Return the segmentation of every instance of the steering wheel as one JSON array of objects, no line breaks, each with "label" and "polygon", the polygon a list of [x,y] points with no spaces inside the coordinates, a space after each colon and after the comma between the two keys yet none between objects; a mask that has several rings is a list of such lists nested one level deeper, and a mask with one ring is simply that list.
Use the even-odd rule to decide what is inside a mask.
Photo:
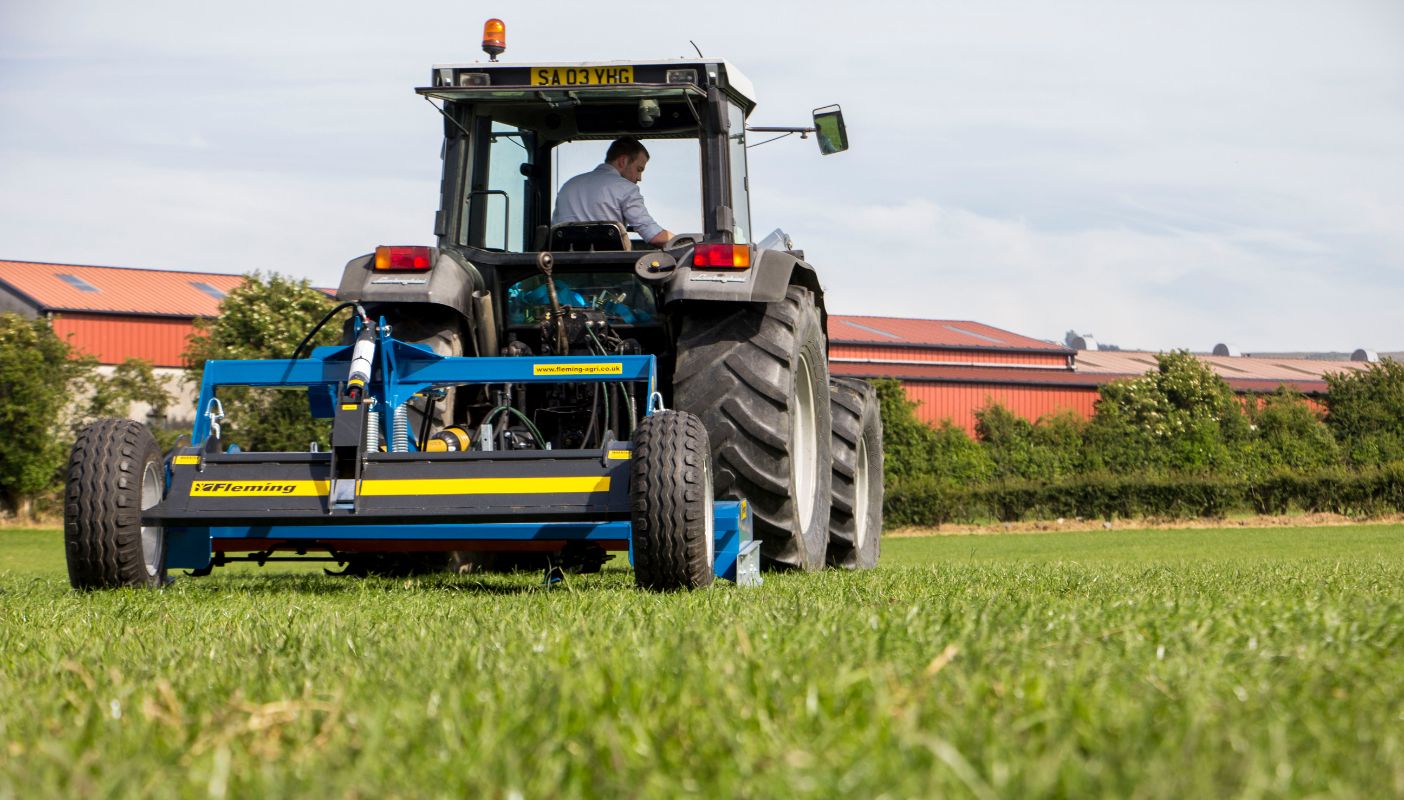
[{"label": "steering wheel", "polygon": [[661,250],[670,250],[686,246],[691,246],[695,245],[697,240],[701,236],[698,234],[678,234],[673,236],[662,246]]}]

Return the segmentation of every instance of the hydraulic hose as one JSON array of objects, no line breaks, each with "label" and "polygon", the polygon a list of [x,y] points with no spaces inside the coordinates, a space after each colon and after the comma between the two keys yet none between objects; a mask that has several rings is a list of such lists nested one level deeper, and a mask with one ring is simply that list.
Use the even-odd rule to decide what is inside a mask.
[{"label": "hydraulic hose", "polygon": [[334,315],[346,308],[351,307],[355,309],[359,317],[366,326],[370,324],[369,318],[363,307],[356,301],[348,301],[337,305],[326,314],[312,329],[297,346],[290,357],[290,360],[296,360],[300,358],[303,350],[306,346]]}]

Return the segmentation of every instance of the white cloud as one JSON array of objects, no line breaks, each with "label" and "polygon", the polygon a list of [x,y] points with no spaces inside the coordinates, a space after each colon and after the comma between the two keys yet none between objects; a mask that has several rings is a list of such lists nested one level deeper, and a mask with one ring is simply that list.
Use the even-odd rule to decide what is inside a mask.
[{"label": "white cloud", "polygon": [[[685,55],[691,40],[742,65],[760,91],[756,124],[794,124],[823,103],[843,102],[854,150],[828,159],[794,138],[751,151],[754,219],[758,233],[783,225],[822,268],[839,311],[971,318],[1052,339],[1070,327],[1090,329],[1106,341],[1155,347],[1206,346],[1228,338],[1246,349],[1404,347],[1395,312],[1404,302],[1404,50],[1404,5],[1392,0],[1242,0],[1068,0],[1053,3],[878,0],[856,8],[835,3],[670,3],[549,3],[496,11],[508,21],[509,59],[534,61]],[[276,267],[332,284],[342,262],[378,243],[427,241],[437,198],[439,118],[410,89],[426,80],[431,63],[473,60],[484,11],[475,5],[249,1],[235,8],[159,0],[114,5],[87,0],[0,4],[0,257],[234,271]],[[661,222],[686,214],[687,202],[652,178],[644,186]]]}]

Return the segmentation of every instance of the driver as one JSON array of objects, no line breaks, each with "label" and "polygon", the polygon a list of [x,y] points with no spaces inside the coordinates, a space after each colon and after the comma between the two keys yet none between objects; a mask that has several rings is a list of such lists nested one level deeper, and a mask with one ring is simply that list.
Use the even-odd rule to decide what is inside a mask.
[{"label": "driver", "polygon": [[613,142],[607,150],[604,162],[591,171],[571,178],[559,189],[552,220],[553,224],[570,222],[617,221],[631,227],[648,243],[661,248],[674,235],[657,223],[648,212],[638,184],[649,159],[648,151],[637,138],[621,137]]}]

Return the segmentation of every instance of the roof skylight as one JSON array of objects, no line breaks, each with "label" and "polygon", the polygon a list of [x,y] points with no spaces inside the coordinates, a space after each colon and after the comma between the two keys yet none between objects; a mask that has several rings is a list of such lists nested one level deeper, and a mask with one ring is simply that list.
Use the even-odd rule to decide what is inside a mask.
[{"label": "roof skylight", "polygon": [[100,289],[74,275],[60,273],[55,276],[72,287],[80,291],[90,293],[99,293]]},{"label": "roof skylight", "polygon": [[189,281],[190,285],[217,300],[222,300],[227,296],[226,293],[210,284],[203,282]]}]

